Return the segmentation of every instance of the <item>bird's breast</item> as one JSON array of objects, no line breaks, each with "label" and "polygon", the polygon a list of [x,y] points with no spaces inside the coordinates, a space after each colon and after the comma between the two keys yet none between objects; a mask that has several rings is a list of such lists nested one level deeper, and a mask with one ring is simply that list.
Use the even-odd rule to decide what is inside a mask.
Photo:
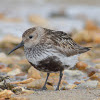
[{"label": "bird's breast", "polygon": [[[70,68],[74,67],[74,66],[78,61],[78,55],[71,56],[67,57],[66,55],[60,54],[62,53],[55,51],[57,50],[52,49],[38,50],[31,48],[30,49],[24,48],[25,54],[28,61],[35,66],[41,69],[44,68],[44,69],[48,68],[52,68],[50,69],[55,68],[57,68],[55,67],[59,65],[59,68],[63,69],[64,68],[68,68],[69,65]],[[57,69],[55,70],[60,70],[58,69]]]},{"label": "bird's breast", "polygon": [[38,48],[33,49],[35,48],[24,48],[24,50],[26,57],[28,61],[35,64],[36,65],[38,65],[39,62],[49,57],[55,56],[54,53],[55,55],[55,50],[51,49],[42,49],[42,50]]}]

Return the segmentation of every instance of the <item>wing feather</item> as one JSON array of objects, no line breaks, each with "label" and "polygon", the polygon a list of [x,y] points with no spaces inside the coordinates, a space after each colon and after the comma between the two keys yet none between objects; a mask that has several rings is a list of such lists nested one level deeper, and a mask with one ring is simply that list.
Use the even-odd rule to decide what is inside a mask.
[{"label": "wing feather", "polygon": [[67,56],[77,55],[78,54],[83,53],[89,50],[91,50],[87,47],[83,47],[76,43],[67,33],[60,31],[46,30],[46,34],[47,33],[49,37],[47,38],[51,38],[50,39],[52,42],[55,49]]}]

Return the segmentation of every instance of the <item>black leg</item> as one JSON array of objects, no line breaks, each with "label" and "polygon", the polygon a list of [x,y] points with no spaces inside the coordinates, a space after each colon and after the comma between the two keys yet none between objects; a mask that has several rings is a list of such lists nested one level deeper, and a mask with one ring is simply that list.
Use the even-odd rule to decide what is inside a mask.
[{"label": "black leg", "polygon": [[59,90],[59,85],[60,85],[63,74],[62,71],[60,71],[59,80],[56,90]]},{"label": "black leg", "polygon": [[47,75],[45,83],[43,87],[42,86],[42,90],[46,90],[47,89],[46,86],[48,78],[50,74],[51,73],[47,73]]}]

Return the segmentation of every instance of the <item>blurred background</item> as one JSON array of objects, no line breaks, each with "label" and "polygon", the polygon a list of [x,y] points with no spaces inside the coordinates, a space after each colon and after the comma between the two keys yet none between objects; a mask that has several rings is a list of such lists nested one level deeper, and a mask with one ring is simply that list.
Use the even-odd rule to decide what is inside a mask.
[{"label": "blurred background", "polygon": [[[11,79],[12,84],[24,84],[25,87],[30,88],[41,88],[43,83],[45,79],[46,73],[39,72],[30,65],[25,58],[23,51],[23,49],[20,49],[8,56],[8,52],[17,45],[21,41],[21,37],[24,31],[29,28],[31,27],[38,26],[49,28],[51,29],[63,31],[67,33],[78,43],[84,46],[88,46],[92,47],[91,51],[88,52],[83,54],[79,57],[79,63],[77,63],[76,68],[72,70],[65,70],[65,74],[64,78],[62,82],[62,89],[72,89],[76,87],[80,88],[82,88],[83,84],[83,83],[91,87],[91,86],[96,88],[97,86],[97,82],[99,85],[99,89],[100,87],[100,82],[99,84],[100,78],[100,0],[0,0],[0,75],[9,75]],[[52,74],[50,79],[49,80],[48,85],[48,89],[53,89],[53,88],[58,81],[58,74]],[[40,84],[36,85],[37,80],[37,78]],[[23,83],[23,80],[27,80],[25,81]],[[9,79],[8,82],[9,84]],[[32,84],[30,83],[33,82]],[[79,86],[80,83],[80,87]]]},{"label": "blurred background", "polygon": [[74,29],[79,31],[80,30],[84,29],[85,25],[88,20],[91,20],[99,26],[100,24],[100,6],[99,8],[100,1],[98,0],[60,0],[0,0],[0,38],[6,34],[13,34],[21,37],[22,33],[27,29],[30,27],[39,26],[47,27],[48,28],[52,28],[57,30],[61,30],[67,32],[72,32]]}]

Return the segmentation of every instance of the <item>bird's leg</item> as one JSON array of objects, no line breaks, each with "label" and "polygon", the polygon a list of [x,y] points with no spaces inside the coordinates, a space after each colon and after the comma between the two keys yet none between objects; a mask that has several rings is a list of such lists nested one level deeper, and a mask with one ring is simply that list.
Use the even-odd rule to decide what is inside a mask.
[{"label": "bird's leg", "polygon": [[46,90],[47,89],[46,86],[48,78],[50,74],[51,73],[47,73],[46,81],[45,82],[43,88],[42,86],[42,90]]},{"label": "bird's leg", "polygon": [[59,80],[56,90],[59,90],[59,85],[60,85],[63,74],[62,71],[60,71]]}]

